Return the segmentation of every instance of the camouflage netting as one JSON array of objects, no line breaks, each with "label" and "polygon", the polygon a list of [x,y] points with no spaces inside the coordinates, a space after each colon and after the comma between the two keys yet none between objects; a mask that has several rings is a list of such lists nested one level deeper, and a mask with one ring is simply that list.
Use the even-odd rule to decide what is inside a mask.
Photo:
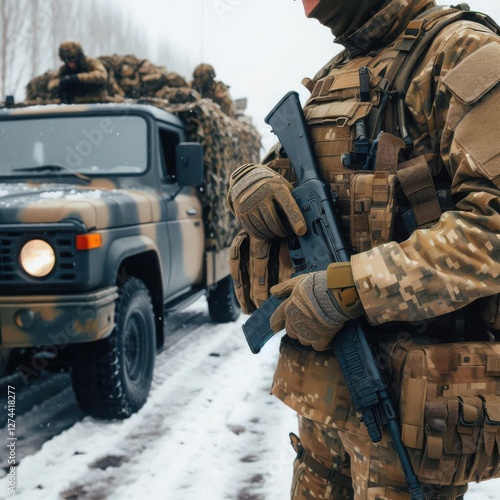
[{"label": "camouflage netting", "polygon": [[[213,247],[218,250],[229,246],[237,230],[237,223],[225,204],[225,198],[231,173],[242,164],[249,162],[258,162],[261,146],[259,133],[251,124],[248,118],[242,115],[236,118],[229,117],[223,113],[218,105],[209,99],[203,98],[177,73],[167,71],[165,67],[157,66],[146,60],[140,60],[133,55],[119,56],[115,54],[110,56],[103,56],[99,58],[108,71],[107,98],[99,101],[150,104],[176,114],[186,124],[187,140],[201,143],[204,149],[204,157],[206,168],[206,181],[201,191],[207,235],[207,247]],[[27,86],[26,101],[21,105],[60,103],[60,100],[47,90],[47,84],[51,76],[50,71],[31,80]]]}]

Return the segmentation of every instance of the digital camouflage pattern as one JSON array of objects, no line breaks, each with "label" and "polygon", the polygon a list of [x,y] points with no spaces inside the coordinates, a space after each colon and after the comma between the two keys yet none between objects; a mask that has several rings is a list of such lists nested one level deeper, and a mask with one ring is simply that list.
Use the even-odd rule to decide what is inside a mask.
[{"label": "digital camouflage pattern", "polygon": [[[406,123],[399,123],[400,128],[405,127],[414,139],[414,156],[424,158],[436,186],[450,186],[457,200],[456,209],[426,221],[409,236],[398,216],[411,205],[398,191],[397,174],[402,161],[397,141],[388,140],[387,147],[379,147],[375,173],[351,170],[342,156],[354,150],[354,124],[361,119],[367,119],[383,97],[377,87],[390,71],[403,30],[414,17],[436,5],[432,0],[392,0],[360,29],[339,40],[347,49],[327,64],[314,78],[304,80],[312,94],[304,109],[321,170],[336,196],[339,215],[346,237],[357,246],[351,261],[355,283],[368,319],[375,326],[373,335],[388,331],[387,322],[404,321],[402,328],[419,329],[442,339],[487,338],[486,326],[498,328],[500,193],[500,148],[495,138],[500,87],[499,65],[490,63],[500,58],[499,37],[483,25],[463,19],[446,27],[440,32],[416,68],[404,102]],[[377,446],[371,442],[352,405],[335,360],[328,352],[320,353],[284,338],[271,392],[313,424],[301,425],[301,440],[311,444],[308,452],[315,453],[327,444],[331,456],[342,456],[346,450],[350,457],[356,499],[409,498],[397,458],[387,435]],[[326,478],[319,487],[306,473],[302,486],[295,490],[293,498],[342,498],[331,491]],[[482,322],[476,317],[473,331],[457,330],[457,312],[481,298]],[[456,499],[465,492],[466,486],[445,486],[427,489],[428,498]],[[294,176],[287,161],[275,149],[264,162],[293,182]],[[362,65],[368,67],[370,74],[369,99],[360,102],[359,69]],[[396,111],[394,107],[380,127],[388,134],[398,134]],[[444,329],[434,317],[451,313],[449,326]],[[427,27],[431,28],[443,14],[436,11],[429,15]],[[422,479],[428,483],[440,483],[440,474],[428,474]],[[295,482],[299,481],[300,471],[296,463]],[[340,432],[341,444],[335,437],[335,429]],[[392,205],[394,195],[399,208]]]},{"label": "digital camouflage pattern", "polygon": [[407,447],[414,467],[421,479],[450,485],[483,480],[498,476],[500,445],[499,427],[500,415],[500,344],[487,342],[452,343],[435,345],[424,339],[414,340],[402,337],[384,341],[384,352],[390,355],[390,369],[395,390],[401,395],[399,403],[402,428],[402,441]]},{"label": "digital camouflage pattern", "polygon": [[[384,430],[381,443],[373,443],[354,409],[348,388],[343,379],[338,361],[328,352],[313,351],[286,337],[280,347],[280,360],[274,378],[273,393],[299,412],[299,429],[301,444],[314,460],[312,463],[302,457],[295,461],[292,488],[292,498],[302,500],[325,499],[351,499],[410,500],[400,463],[389,436]],[[456,499],[466,491],[466,485],[455,486],[422,484],[427,499]],[[340,471],[343,478],[339,481],[335,474],[328,480],[325,473],[320,474],[314,461],[334,473]],[[299,380],[303,384],[300,393],[292,394],[286,386],[298,387]],[[346,487],[346,478],[352,478],[354,496]]]},{"label": "digital camouflage pattern", "polygon": [[[303,438],[302,443],[306,449],[314,450],[312,457],[322,465],[332,470],[332,478],[329,482],[314,470],[320,470],[317,464],[308,460],[297,459],[294,463],[294,475],[291,494],[292,499],[315,500],[350,500],[360,498],[368,498],[376,500],[408,500],[401,469],[397,466],[399,462],[398,458],[391,446],[389,436],[385,433],[380,443],[372,443],[368,435],[361,436],[360,429],[354,425],[358,419],[355,413],[351,412],[349,418],[341,432],[331,426],[322,424],[304,417],[299,417],[299,432]],[[437,500],[461,498],[467,489],[465,485],[455,486],[438,486],[422,483],[422,488],[427,500]],[[350,458],[347,454],[342,456],[338,455],[338,450],[354,450]],[[349,482],[355,485],[354,489],[348,487]]]},{"label": "digital camouflage pattern", "polygon": [[[423,63],[407,94],[406,104],[411,113],[410,129],[415,137],[421,137],[414,145],[418,153],[432,152],[440,161],[433,162],[438,170],[446,170],[452,179],[452,192],[461,199],[455,210],[444,214],[434,227],[417,231],[402,243],[391,242],[352,257],[353,273],[367,316],[374,325],[394,320],[415,321],[455,311],[480,297],[493,296],[498,292],[500,243],[498,232],[500,225],[498,202],[500,182],[500,155],[494,131],[499,109],[500,94],[498,65],[490,63],[500,58],[500,47],[498,38],[482,27],[464,21],[448,27],[439,36]],[[437,85],[430,76],[440,74]],[[422,130],[428,130],[426,137],[422,135]]]}]

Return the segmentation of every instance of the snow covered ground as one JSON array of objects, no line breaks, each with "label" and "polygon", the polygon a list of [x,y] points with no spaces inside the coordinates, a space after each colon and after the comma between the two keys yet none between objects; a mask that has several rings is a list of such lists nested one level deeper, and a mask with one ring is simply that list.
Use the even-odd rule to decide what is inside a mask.
[{"label": "snow covered ground", "polygon": [[[268,393],[277,354],[278,338],[272,339],[258,356],[251,354],[241,332],[242,317],[236,324],[216,325],[209,322],[205,300],[201,299],[190,308],[191,313],[206,316],[206,323],[184,337],[158,356],[151,395],[141,411],[125,421],[101,422],[87,417],[43,444],[40,450],[24,458],[16,468],[17,483],[15,493],[8,490],[7,476],[0,480],[0,499],[53,500],[126,500],[146,498],[150,500],[284,500],[288,499],[294,453],[288,443],[288,432],[297,430],[295,414]],[[499,480],[471,486],[465,500],[499,499]],[[0,451],[6,452],[6,434],[1,434]],[[43,416],[44,409],[42,404],[31,412]]]}]

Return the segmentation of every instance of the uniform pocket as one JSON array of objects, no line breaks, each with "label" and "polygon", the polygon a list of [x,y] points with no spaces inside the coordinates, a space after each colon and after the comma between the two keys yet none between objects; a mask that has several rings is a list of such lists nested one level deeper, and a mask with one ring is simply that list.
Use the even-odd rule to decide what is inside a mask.
[{"label": "uniform pocket", "polygon": [[324,424],[330,424],[335,421],[335,427],[341,427],[347,418],[351,399],[337,360],[329,351],[316,351],[311,348],[303,346],[298,342],[285,335],[281,341],[279,358],[273,381],[272,393],[301,415]]},{"label": "uniform pocket", "polygon": [[493,478],[500,477],[500,370],[499,343],[473,342],[418,345],[409,341],[397,342],[394,346],[389,345],[393,366],[394,385],[399,389],[402,440],[408,450],[415,471],[422,482],[441,485],[461,484]]}]

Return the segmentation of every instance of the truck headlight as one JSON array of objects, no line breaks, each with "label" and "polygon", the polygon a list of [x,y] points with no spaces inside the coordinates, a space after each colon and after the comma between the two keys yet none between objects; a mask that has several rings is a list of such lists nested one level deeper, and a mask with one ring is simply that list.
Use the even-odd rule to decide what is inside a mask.
[{"label": "truck headlight", "polygon": [[55,254],[53,248],[45,240],[35,239],[27,242],[22,248],[19,257],[20,264],[26,273],[31,276],[39,278],[47,276],[53,269],[55,265]]}]

